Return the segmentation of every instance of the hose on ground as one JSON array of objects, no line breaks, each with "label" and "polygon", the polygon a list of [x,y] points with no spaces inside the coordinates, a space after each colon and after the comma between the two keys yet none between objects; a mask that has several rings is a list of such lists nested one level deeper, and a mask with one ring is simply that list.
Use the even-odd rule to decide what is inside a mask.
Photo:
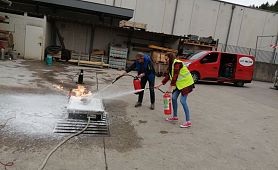
[{"label": "hose on ground", "polygon": [[87,129],[90,123],[90,117],[88,117],[88,121],[86,127],[77,133],[71,135],[66,138],[62,141],[54,148],[53,147],[53,151],[52,149],[44,160],[40,167],[39,166],[38,170],[43,170],[49,159],[54,152],[65,143],[70,139],[81,134],[82,133]]},{"label": "hose on ground", "polygon": [[6,170],[7,170],[7,167],[10,167],[14,165],[14,162],[12,162],[4,163],[0,162],[0,165],[3,165],[5,169]]}]

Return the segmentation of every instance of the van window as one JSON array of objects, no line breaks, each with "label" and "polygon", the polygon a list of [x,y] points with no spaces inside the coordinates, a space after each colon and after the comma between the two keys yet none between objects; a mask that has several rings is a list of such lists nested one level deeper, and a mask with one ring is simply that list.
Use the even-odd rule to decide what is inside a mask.
[{"label": "van window", "polygon": [[187,58],[190,60],[196,60],[203,56],[203,55],[207,53],[207,51],[200,51],[202,52],[198,52],[194,54]]},{"label": "van window", "polygon": [[202,64],[208,63],[212,63],[217,62],[218,57],[218,53],[210,53],[204,57],[201,61]]}]

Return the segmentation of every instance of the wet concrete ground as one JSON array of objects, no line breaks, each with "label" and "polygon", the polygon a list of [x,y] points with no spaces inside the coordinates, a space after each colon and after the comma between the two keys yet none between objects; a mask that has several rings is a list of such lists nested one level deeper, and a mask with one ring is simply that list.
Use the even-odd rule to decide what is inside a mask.
[{"label": "wet concrete ground", "polygon": [[[65,170],[85,169],[201,169],[278,169],[278,152],[277,148],[278,142],[278,91],[270,89],[271,83],[254,82],[242,88],[226,85],[220,85],[213,83],[199,83],[188,99],[193,125],[190,129],[181,129],[177,126],[182,123],[183,117],[181,105],[179,109],[179,122],[173,123],[165,122],[162,107],[162,96],[161,92],[156,92],[156,109],[152,111],[149,107],[149,92],[146,90],[143,106],[139,108],[133,108],[138,96],[130,95],[114,99],[104,100],[105,108],[109,115],[111,137],[90,137],[83,135],[74,138],[58,149],[50,159],[45,169]],[[39,124],[46,114],[53,116],[50,120],[55,123],[55,119],[64,118],[67,94],[70,89],[75,87],[76,77],[72,79],[78,71],[78,67],[61,63],[56,63],[52,66],[47,66],[42,62],[18,60],[16,62],[8,61],[0,63],[0,125],[4,124],[11,115],[16,117],[9,120],[4,127],[0,127],[0,162],[14,161],[14,165],[8,169],[37,169],[49,151],[65,137],[65,135],[57,135],[44,129],[44,133],[39,132]],[[86,67],[84,80],[89,90],[96,92],[96,82],[95,73],[98,73],[100,89],[111,83],[120,72],[116,70],[90,68]],[[20,106],[20,101],[28,107],[28,103],[18,100],[17,96],[28,96],[30,102],[32,97],[38,97],[44,102],[45,97],[52,101],[47,113],[42,108],[46,107],[37,103],[38,109],[14,108]],[[109,88],[109,90],[115,91],[132,89],[132,78],[125,77]],[[16,120],[21,114],[30,114],[24,117],[28,123],[20,130],[16,127],[21,122]],[[64,85],[63,92],[52,85]],[[162,81],[158,77],[156,81]],[[0,170],[5,168],[1,165]]]}]

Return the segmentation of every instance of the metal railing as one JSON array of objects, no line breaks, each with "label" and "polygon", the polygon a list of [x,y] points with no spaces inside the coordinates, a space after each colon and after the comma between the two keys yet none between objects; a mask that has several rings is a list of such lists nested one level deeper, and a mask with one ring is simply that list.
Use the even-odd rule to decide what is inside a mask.
[{"label": "metal railing", "polygon": [[225,44],[219,44],[218,49],[218,50],[223,52],[238,53],[249,55],[251,55],[255,56],[257,62],[258,61],[267,63],[271,63],[278,64],[278,54],[276,51],[275,56],[273,51],[257,50],[256,52],[256,49],[243,47],[235,46],[231,45],[227,45],[226,50],[225,52]]}]

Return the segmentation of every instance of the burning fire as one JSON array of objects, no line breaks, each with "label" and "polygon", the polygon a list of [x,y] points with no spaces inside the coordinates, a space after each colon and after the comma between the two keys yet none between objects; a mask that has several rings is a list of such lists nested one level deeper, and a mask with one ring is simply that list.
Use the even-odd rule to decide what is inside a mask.
[{"label": "burning fire", "polygon": [[71,96],[84,97],[92,95],[91,91],[87,90],[84,86],[80,85],[78,85],[76,89],[74,89],[70,90],[70,92],[69,96]]},{"label": "burning fire", "polygon": [[63,90],[63,86],[61,85],[53,85],[53,87],[59,90]]},{"label": "burning fire", "polygon": [[61,79],[60,83],[62,84],[53,84],[53,87],[59,90],[63,90],[64,89],[63,85],[63,81]]}]

